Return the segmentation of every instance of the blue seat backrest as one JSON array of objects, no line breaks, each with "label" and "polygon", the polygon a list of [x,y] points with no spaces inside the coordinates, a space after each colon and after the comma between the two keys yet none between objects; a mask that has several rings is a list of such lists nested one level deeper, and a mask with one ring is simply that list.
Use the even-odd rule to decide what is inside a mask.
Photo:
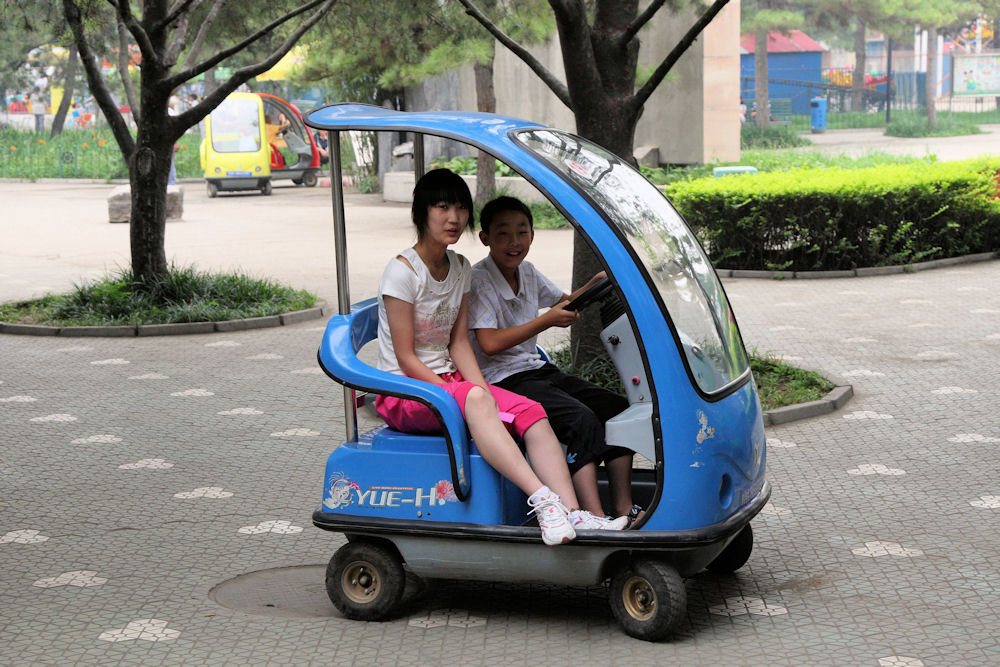
[{"label": "blue seat backrest", "polygon": [[470,472],[470,444],[464,419],[458,405],[452,396],[436,385],[380,370],[365,363],[357,357],[358,351],[377,336],[378,322],[378,302],[373,298],[352,305],[351,313],[334,315],[328,323],[318,355],[320,364],[329,375],[345,386],[378,394],[408,398],[425,404],[438,416],[443,426],[443,434],[448,447],[454,488],[459,500],[466,500],[471,485]]}]

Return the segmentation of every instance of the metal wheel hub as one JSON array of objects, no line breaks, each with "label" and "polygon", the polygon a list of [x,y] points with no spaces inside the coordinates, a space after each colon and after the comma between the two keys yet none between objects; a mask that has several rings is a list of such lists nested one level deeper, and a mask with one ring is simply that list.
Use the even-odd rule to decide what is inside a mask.
[{"label": "metal wheel hub", "polygon": [[649,582],[643,578],[636,575],[627,580],[622,590],[623,602],[626,610],[635,620],[644,621],[649,619],[654,615],[656,608],[656,594]]},{"label": "metal wheel hub", "polygon": [[363,604],[371,602],[379,596],[382,583],[377,570],[369,563],[365,561],[355,561],[347,566],[344,570],[341,579],[341,586],[345,596],[354,602]]}]

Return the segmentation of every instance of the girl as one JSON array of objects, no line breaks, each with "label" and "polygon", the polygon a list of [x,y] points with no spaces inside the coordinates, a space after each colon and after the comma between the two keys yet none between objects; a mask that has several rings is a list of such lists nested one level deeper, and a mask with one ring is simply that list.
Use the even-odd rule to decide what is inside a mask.
[{"label": "girl", "polygon": [[[448,249],[473,222],[472,199],[466,183],[450,170],[438,169],[428,172],[416,183],[411,214],[418,236],[416,244],[395,256],[384,271],[379,288],[379,369],[438,384],[456,399],[481,456],[494,468],[528,495],[528,504],[538,520],[544,543],[554,545],[571,541],[576,535],[575,528],[605,528],[605,521],[576,508],[578,504],[563,453],[540,404],[485,383],[468,338],[467,315],[471,268],[467,259]],[[441,427],[431,410],[417,401],[379,395],[375,408],[392,429],[409,432],[435,432]],[[510,433],[522,439],[535,470],[528,463]]]}]

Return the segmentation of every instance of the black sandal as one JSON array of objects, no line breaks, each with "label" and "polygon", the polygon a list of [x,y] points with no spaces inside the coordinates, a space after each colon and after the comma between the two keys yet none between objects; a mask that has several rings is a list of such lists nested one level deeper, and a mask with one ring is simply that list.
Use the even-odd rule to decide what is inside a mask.
[{"label": "black sandal", "polygon": [[628,522],[626,525],[626,529],[630,528],[638,519],[640,514],[644,511],[642,507],[638,505],[633,505],[627,514]]}]

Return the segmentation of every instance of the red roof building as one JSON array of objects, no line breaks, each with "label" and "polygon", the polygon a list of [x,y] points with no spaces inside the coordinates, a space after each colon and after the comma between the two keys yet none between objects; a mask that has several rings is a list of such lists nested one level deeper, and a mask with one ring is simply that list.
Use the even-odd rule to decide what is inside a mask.
[{"label": "red roof building", "polygon": [[[786,34],[775,31],[768,32],[768,53],[787,53],[820,52],[828,50],[800,30],[793,30]],[[755,33],[746,33],[741,36],[741,54],[753,53],[755,49]]]}]

